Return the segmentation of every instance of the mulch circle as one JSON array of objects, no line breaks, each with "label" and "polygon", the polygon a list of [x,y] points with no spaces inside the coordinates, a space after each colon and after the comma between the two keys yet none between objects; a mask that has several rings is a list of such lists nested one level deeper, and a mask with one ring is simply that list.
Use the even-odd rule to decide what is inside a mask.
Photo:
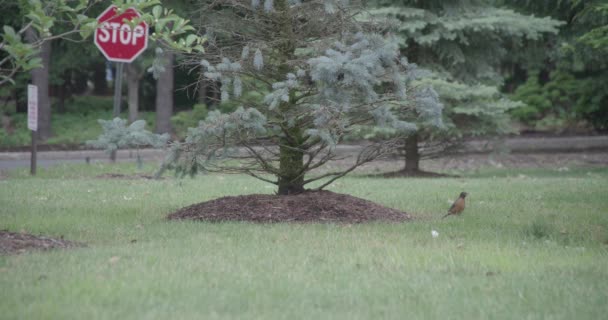
[{"label": "mulch circle", "polygon": [[300,222],[301,223],[359,223],[375,221],[394,222],[408,221],[412,218],[408,213],[382,206],[373,202],[348,195],[325,191],[310,191],[299,194],[286,196],[258,194],[238,196],[228,196],[182,208],[173,213],[169,214],[167,218],[171,220],[198,220],[215,222],[230,221],[247,221],[261,223]]},{"label": "mulch circle", "polygon": [[419,178],[456,178],[460,176],[434,172],[419,170],[413,171],[409,171],[401,170],[399,171],[385,173],[379,174],[381,175],[376,175],[376,177],[380,176],[386,178],[402,178],[406,177]]},{"label": "mulch circle", "polygon": [[16,254],[25,252],[31,250],[39,249],[40,250],[47,250],[60,248],[64,249],[74,247],[80,247],[84,246],[83,244],[65,240],[41,236],[36,236],[25,233],[16,233],[5,230],[0,230],[0,254]]}]

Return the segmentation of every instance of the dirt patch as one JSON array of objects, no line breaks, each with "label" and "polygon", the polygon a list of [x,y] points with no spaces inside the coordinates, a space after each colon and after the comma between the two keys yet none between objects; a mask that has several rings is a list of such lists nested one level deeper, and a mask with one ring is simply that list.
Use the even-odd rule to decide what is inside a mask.
[{"label": "dirt patch", "polygon": [[152,180],[161,179],[159,180],[165,179],[162,177],[156,178],[152,175],[140,174],[134,174],[126,175],[128,174],[110,173],[107,173],[96,176],[96,178],[101,179],[119,179],[132,180],[145,179]]},{"label": "dirt patch", "polygon": [[5,230],[0,230],[0,254],[16,254],[25,252],[31,250],[47,250],[59,248],[81,247],[85,245],[78,243],[65,240],[33,235],[25,233],[16,233]]},{"label": "dirt patch", "polygon": [[167,219],[175,220],[186,219],[216,222],[227,221],[248,221],[262,223],[295,222],[308,223],[359,223],[375,221],[400,222],[410,220],[411,216],[404,212],[379,205],[370,201],[343,194],[334,193],[329,191],[319,191],[285,196],[256,194],[252,195],[221,197],[217,199],[189,206],[170,214]]},{"label": "dirt patch", "polygon": [[373,176],[378,176],[386,178],[401,178],[405,177],[426,178],[444,178],[446,177],[455,178],[459,176],[433,172],[425,171],[421,170],[411,171],[399,170],[401,171],[396,171],[385,173],[378,175]]},{"label": "dirt patch", "polygon": [[[561,153],[499,154],[473,154],[449,155],[439,158],[421,160],[420,166],[424,172],[448,172],[452,171],[463,172],[469,172],[481,169],[507,169],[536,168],[562,170],[577,168],[600,168],[608,166],[608,152],[582,152],[580,153]],[[386,158],[364,164],[356,169],[355,173],[377,177],[381,177],[387,174],[397,173],[403,169],[403,160],[399,158]],[[322,168],[319,172],[332,171],[351,166],[354,161],[350,159],[332,161],[326,168]]]}]

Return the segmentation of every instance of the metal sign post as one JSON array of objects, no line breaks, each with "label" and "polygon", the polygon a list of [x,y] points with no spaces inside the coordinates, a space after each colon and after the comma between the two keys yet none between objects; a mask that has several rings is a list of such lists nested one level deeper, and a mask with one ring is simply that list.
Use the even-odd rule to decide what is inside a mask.
[{"label": "metal sign post", "polygon": [[31,152],[30,171],[31,175],[35,175],[37,167],[37,143],[38,115],[38,87],[35,85],[28,85],[28,129],[31,130]]},{"label": "metal sign post", "polygon": [[[114,80],[115,81],[114,86],[113,110],[113,118],[119,117],[121,110],[122,88],[122,78],[124,63],[122,62],[116,62],[116,72]],[[112,162],[116,162],[116,156],[117,150],[112,151],[110,158]]]},{"label": "metal sign post", "polygon": [[120,115],[121,109],[122,87],[122,78],[124,63],[120,62],[117,62],[116,65],[115,86],[114,91],[113,109],[113,113],[114,117],[118,117]]}]

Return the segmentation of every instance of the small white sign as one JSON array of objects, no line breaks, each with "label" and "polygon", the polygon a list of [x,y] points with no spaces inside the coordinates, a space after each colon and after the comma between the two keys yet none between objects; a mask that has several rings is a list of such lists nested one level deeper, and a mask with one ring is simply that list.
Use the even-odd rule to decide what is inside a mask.
[{"label": "small white sign", "polygon": [[38,125],[38,87],[35,85],[28,85],[28,129],[33,131],[37,131]]}]

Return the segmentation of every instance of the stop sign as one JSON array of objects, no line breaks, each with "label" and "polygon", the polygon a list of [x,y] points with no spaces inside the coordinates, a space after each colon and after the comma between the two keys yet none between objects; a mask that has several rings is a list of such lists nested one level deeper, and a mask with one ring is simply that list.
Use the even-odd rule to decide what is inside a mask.
[{"label": "stop sign", "polygon": [[141,16],[133,7],[126,10],[122,14],[117,14],[117,7],[113,5],[105,10],[97,19],[99,26],[95,31],[94,42],[108,60],[119,62],[131,62],[146,49],[148,40],[148,26],[143,20],[133,28],[124,22]]}]

